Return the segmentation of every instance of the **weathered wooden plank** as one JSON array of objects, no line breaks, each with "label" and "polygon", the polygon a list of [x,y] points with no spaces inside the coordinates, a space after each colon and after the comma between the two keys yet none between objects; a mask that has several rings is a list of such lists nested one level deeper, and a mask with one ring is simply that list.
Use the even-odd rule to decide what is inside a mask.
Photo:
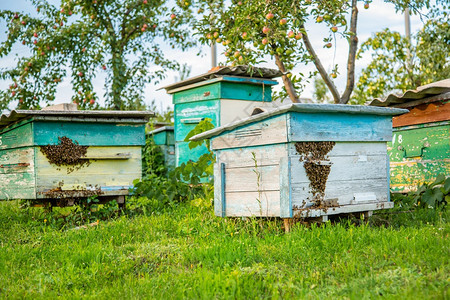
[{"label": "weathered wooden plank", "polygon": [[287,141],[286,115],[280,115],[272,118],[265,119],[260,122],[255,123],[243,126],[237,130],[223,133],[223,134],[212,139],[211,143],[212,149],[216,150],[221,149],[234,148],[283,143]]},{"label": "weathered wooden plank", "polygon": [[[376,202],[383,202],[388,201],[388,184],[386,178],[382,177],[377,179],[349,180],[331,181],[327,181],[324,198],[325,201],[331,199],[337,199],[339,205],[350,205],[356,197],[362,199],[364,195],[375,195],[376,199]],[[308,207],[312,205],[312,195],[310,192],[309,182],[302,182],[300,183],[292,183],[292,203],[293,207]]]},{"label": "weathered wooden plank", "polygon": [[435,103],[422,104],[415,107],[410,110],[410,112],[393,118],[393,127],[399,127],[413,125],[428,123],[450,120],[450,102],[446,103],[440,102],[433,102]]},{"label": "weathered wooden plank", "polygon": [[258,192],[240,192],[236,193],[232,192],[225,193],[226,201],[226,216],[248,216],[246,217],[255,216],[267,216],[280,217],[280,191],[269,191],[260,193]]},{"label": "weathered wooden plank", "polygon": [[[383,155],[365,155],[343,156],[335,156],[329,157],[331,164],[330,171],[327,182],[346,180],[350,181],[355,180],[365,180],[369,181],[373,179],[382,178],[386,178],[387,171],[386,160],[387,154]],[[299,161],[299,156],[292,156],[291,159],[291,183],[309,182],[304,166],[304,162]]]},{"label": "weathered wooden plank", "polygon": [[31,123],[25,123],[20,126],[15,126],[11,128],[11,129],[0,134],[0,150],[5,149],[9,149],[21,147],[30,146],[33,144],[32,125]]},{"label": "weathered wooden plank", "polygon": [[0,200],[13,199],[34,199],[35,195],[34,158],[34,150],[30,146],[25,148],[12,149],[4,150],[0,150]]},{"label": "weathered wooden plank", "polygon": [[401,162],[391,161],[390,164],[390,186],[392,191],[406,193],[412,191],[416,191],[418,186],[425,183],[430,183],[434,182],[439,174],[443,174],[450,177],[450,158],[447,159],[424,160],[418,159],[409,159]]},{"label": "weathered wooden plank", "polygon": [[274,165],[270,165],[254,167],[231,168],[227,167],[225,171],[227,176],[226,181],[226,188],[225,192],[239,192],[256,191],[254,192],[263,191],[275,191],[280,189],[279,175],[280,176],[279,164]]},{"label": "weathered wooden plank", "polygon": [[185,163],[191,160],[193,161],[197,161],[201,155],[207,153],[207,149],[205,145],[199,146],[192,149],[189,148],[189,143],[187,142],[176,142],[175,146],[176,160],[176,165],[178,166],[183,163]]},{"label": "weathered wooden plank", "polygon": [[289,142],[306,141],[390,141],[392,135],[391,116],[362,114],[348,114],[344,113],[340,114],[332,113],[308,113],[290,112],[290,124],[288,132]]},{"label": "weathered wooden plank", "polygon": [[99,123],[65,122],[53,122],[37,121],[33,123],[34,129],[34,141],[35,145],[58,144],[58,137],[65,136],[77,142],[81,145],[98,146],[139,146],[145,144],[145,128],[144,124],[121,124]]},{"label": "weathered wooden plank", "polygon": [[0,200],[26,199],[36,199],[35,193],[34,178],[34,173],[10,173],[8,174],[0,174]]},{"label": "weathered wooden plank", "polygon": [[280,158],[287,156],[286,145],[284,144],[276,144],[276,145],[241,148],[226,149],[221,151],[216,152],[217,159],[226,162],[228,168],[242,167],[246,167],[253,168],[255,163],[253,157],[256,159],[258,165],[262,166],[271,165],[275,165],[279,163]]},{"label": "weathered wooden plank", "polygon": [[356,212],[364,213],[370,211],[385,209],[392,208],[395,204],[392,202],[381,202],[379,203],[374,203],[360,204],[348,205],[337,207],[330,208],[326,209],[317,209],[297,210],[294,214],[300,217],[318,217],[328,215],[332,215],[350,213],[358,213]]}]

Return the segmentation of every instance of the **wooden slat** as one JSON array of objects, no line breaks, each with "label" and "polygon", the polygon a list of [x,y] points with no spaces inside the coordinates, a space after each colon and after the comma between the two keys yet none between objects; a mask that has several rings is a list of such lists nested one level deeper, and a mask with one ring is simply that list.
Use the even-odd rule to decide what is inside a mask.
[{"label": "wooden slat", "polygon": [[[234,216],[238,217],[245,216],[272,216],[276,217],[280,216],[280,191],[271,191],[269,192],[263,192],[261,195],[257,192],[230,193],[226,193],[226,216]],[[261,196],[260,201],[256,200]]]},{"label": "wooden slat", "polygon": [[[211,144],[213,150],[222,149],[244,147],[282,143],[287,142],[286,115],[281,115],[266,119],[259,122],[241,127],[239,130],[234,130],[230,132],[227,132],[215,138],[213,138]],[[250,132],[251,131],[256,132],[260,130],[261,134],[249,135],[245,135],[246,131]]]},{"label": "wooden slat", "polygon": [[379,203],[374,203],[354,205],[348,205],[334,208],[322,209],[314,209],[300,210],[293,213],[297,215],[304,217],[318,217],[328,215],[332,215],[350,213],[355,213],[359,212],[363,213],[369,211],[379,210],[391,208],[394,206],[394,202],[381,202]]},{"label": "wooden slat", "polygon": [[[327,182],[347,180],[349,181],[356,180],[370,180],[376,178],[386,178],[386,161],[387,155],[356,155],[352,156],[334,156],[329,158],[331,163],[330,172]],[[299,161],[299,156],[291,156],[291,166],[292,170],[291,181],[292,183],[309,182],[303,164],[305,163]]]},{"label": "wooden slat", "polygon": [[[338,205],[347,205],[351,203],[354,198],[355,194],[367,193],[371,193],[375,194],[378,202],[383,202],[388,201],[388,186],[386,178],[378,178],[359,180],[354,179],[354,180],[328,181],[326,186],[324,200],[331,199],[338,199]],[[300,183],[292,183],[292,206],[302,207],[304,205],[308,206],[312,205],[312,196],[310,192],[309,182],[304,182]]]},{"label": "wooden slat", "polygon": [[0,134],[0,150],[5,149],[11,149],[21,147],[30,146],[33,144],[32,125],[31,123],[26,123],[16,127],[17,126],[12,127],[11,130],[6,131]]},{"label": "wooden slat", "polygon": [[[225,192],[236,192],[259,191],[257,190],[266,191],[272,191],[280,189],[279,177],[279,164],[274,165],[254,167],[232,168],[226,168],[226,188]],[[257,172],[261,176],[258,182]]]},{"label": "wooden slat", "polygon": [[253,155],[254,154],[258,165],[262,166],[279,164],[280,159],[287,156],[286,144],[278,144],[276,145],[262,146],[254,147],[240,148],[228,149],[216,152],[217,158],[218,160],[223,161],[227,163],[227,168],[236,168],[247,167],[251,168],[254,166]]},{"label": "wooden slat", "polygon": [[446,103],[438,102],[432,103],[419,105],[411,109],[410,112],[393,118],[393,127],[398,127],[429,123],[450,120],[450,102]]},{"label": "wooden slat", "polygon": [[[367,155],[386,155],[387,151],[387,146],[385,142],[337,142],[333,148],[328,154],[329,157],[338,156],[344,156]],[[289,156],[294,156],[298,155],[294,142],[288,143]]]},{"label": "wooden slat", "polygon": [[35,199],[35,184],[34,161],[34,150],[30,146],[25,148],[12,149],[4,150],[0,150],[0,200],[11,199]]}]

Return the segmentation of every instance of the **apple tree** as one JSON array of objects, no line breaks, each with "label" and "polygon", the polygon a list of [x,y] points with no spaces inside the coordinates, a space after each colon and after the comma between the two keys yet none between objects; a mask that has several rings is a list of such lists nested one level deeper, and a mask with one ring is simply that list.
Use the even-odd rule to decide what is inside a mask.
[{"label": "apple tree", "polygon": [[[312,78],[315,74],[301,74],[292,75],[292,71],[297,64],[305,64],[312,63],[326,85],[332,96],[334,103],[347,103],[350,99],[355,83],[355,61],[358,44],[357,30],[358,14],[358,7],[368,9],[371,1],[366,1],[348,0],[298,0],[284,1],[264,0],[246,1],[242,0],[222,1],[203,0],[205,15],[195,28],[202,34],[201,42],[206,43],[222,43],[227,49],[225,54],[231,64],[255,65],[261,62],[263,57],[269,55],[283,74],[284,92],[294,102],[299,102],[298,94],[302,89],[302,85],[307,78]],[[342,72],[336,64],[329,73],[324,67],[311,42],[312,39],[321,39],[323,48],[334,48],[338,37],[348,41],[348,57],[346,69],[346,86],[344,91],[340,94],[333,80]],[[324,36],[311,36],[307,29],[313,22],[322,24],[328,28],[328,33]],[[408,3],[414,11],[429,2],[424,0],[414,1],[393,0],[395,7],[400,9]],[[330,49],[331,57],[334,49]]]},{"label": "apple tree", "polygon": [[178,69],[178,63],[165,58],[161,45],[165,44],[185,50],[195,43],[190,37],[188,24],[192,19],[190,0],[177,1],[173,6],[171,1],[155,0],[61,0],[59,6],[55,6],[44,0],[30,0],[38,14],[28,14],[6,10],[0,11],[0,19],[7,22],[6,40],[0,44],[0,58],[10,54],[14,46],[19,43],[28,48],[29,55],[23,55],[18,57],[14,68],[0,70],[0,79],[11,82],[9,89],[0,93],[0,108],[5,108],[11,101],[18,101],[18,108],[37,108],[54,100],[57,86],[66,77],[70,79],[73,90],[72,101],[87,109],[98,105],[96,101],[98,97],[94,90],[92,80],[103,71],[106,77],[105,90],[106,107],[118,110],[139,109],[143,106],[142,102],[144,86],[151,81],[157,81],[164,76],[164,69]]},{"label": "apple tree", "polygon": [[450,32],[448,26],[448,7],[443,9],[432,9],[428,15],[428,19],[421,30],[412,36],[411,40],[398,33],[387,29],[376,33],[364,43],[359,51],[359,56],[370,51],[372,55],[372,61],[363,70],[357,82],[354,94],[351,102],[362,104],[375,98],[382,98],[393,92],[404,92],[409,89],[414,89],[420,86],[436,81],[450,78]]}]

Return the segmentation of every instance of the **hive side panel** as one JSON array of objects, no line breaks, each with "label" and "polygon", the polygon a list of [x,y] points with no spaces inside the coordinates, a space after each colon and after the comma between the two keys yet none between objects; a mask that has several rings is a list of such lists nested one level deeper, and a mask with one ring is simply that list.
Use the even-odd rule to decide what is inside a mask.
[{"label": "hive side panel", "polygon": [[79,168],[67,173],[68,167],[64,166],[59,167],[50,163],[45,155],[37,147],[36,152],[36,175],[38,198],[45,198],[48,191],[59,187],[64,190],[83,190],[96,189],[100,188],[106,194],[113,195],[128,194],[128,190],[133,184],[133,180],[141,178],[142,167],[141,156],[141,147],[96,147],[92,146],[87,149],[86,157],[91,158],[88,165],[84,165]]},{"label": "hive side panel", "polygon": [[[223,208],[225,205],[225,216],[280,216],[280,160],[284,157],[287,161],[287,152],[285,144],[259,147],[254,147],[235,149],[230,149],[217,152],[217,161],[215,167],[215,175],[219,180],[215,180],[215,211],[216,215],[222,215]],[[220,170],[222,162],[224,165],[224,171]]]},{"label": "hive side panel", "polygon": [[16,149],[0,150],[0,200],[19,199],[35,199],[35,186],[34,157],[34,149],[31,147],[25,147]]},{"label": "hive side panel", "polygon": [[293,142],[300,141],[356,141],[360,142],[381,141],[390,141],[392,136],[392,120],[391,116],[352,114],[322,113],[302,113],[292,112],[290,124],[291,128],[290,132],[289,141]]},{"label": "hive side panel", "polygon": [[[386,151],[386,144],[382,142],[378,143],[350,143],[337,143],[328,154],[328,159],[324,163],[330,163],[330,172],[326,181],[325,195],[322,199],[332,201],[336,200],[338,205],[345,205],[382,202],[388,201],[387,167],[386,162],[387,156]],[[289,147],[291,167],[292,201],[292,205],[297,208],[309,207],[313,205],[312,201],[313,197],[310,186],[310,180],[304,168],[304,161],[300,161],[300,155],[296,152],[295,143],[291,143]]]},{"label": "hive side panel", "polygon": [[212,149],[217,149],[240,148],[265,145],[275,144],[284,143],[287,141],[287,136],[286,115],[281,115],[269,118],[237,128],[213,138],[211,142]]},{"label": "hive side panel", "polygon": [[53,145],[58,143],[58,138],[65,136],[77,142],[81,145],[96,146],[138,146],[145,144],[145,124],[99,123],[67,122],[54,122],[36,121],[34,124],[34,139],[35,145]]},{"label": "hive side panel", "polygon": [[10,149],[28,146],[33,145],[32,124],[33,123],[29,122],[22,125],[12,127],[10,130],[6,130],[0,134],[0,150],[5,149]]},{"label": "hive side panel", "polygon": [[390,178],[392,191],[397,192],[407,192],[416,190],[418,185],[433,182],[440,173],[450,177],[450,124],[447,122],[437,122],[430,124],[395,128],[393,135],[392,142],[388,143],[391,174]]}]

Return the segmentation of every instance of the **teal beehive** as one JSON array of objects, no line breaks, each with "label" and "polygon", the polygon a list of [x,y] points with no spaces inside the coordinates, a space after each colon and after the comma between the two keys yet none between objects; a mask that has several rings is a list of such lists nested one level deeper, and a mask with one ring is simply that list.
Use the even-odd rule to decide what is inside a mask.
[{"label": "teal beehive", "polygon": [[174,106],[174,129],[176,162],[177,166],[190,160],[195,161],[207,151],[206,146],[189,149],[188,142],[184,141],[187,134],[203,119],[209,118],[216,127],[250,116],[257,107],[261,108],[268,107],[272,101],[272,86],[278,84],[273,78],[280,76],[280,71],[262,68],[250,68],[246,66],[239,66],[235,67],[225,67],[164,87],[168,93],[172,95],[172,99]]},{"label": "teal beehive", "polygon": [[121,205],[133,184],[133,180],[140,178],[142,170],[141,148],[145,143],[145,125],[153,113],[142,111],[78,111],[74,104],[63,104],[40,110],[17,110],[0,117],[0,200],[22,199],[49,205],[72,205],[76,200],[94,196],[106,201],[116,199]]},{"label": "teal beehive", "polygon": [[164,157],[164,163],[168,170],[174,169],[175,165],[175,148],[174,127],[172,126],[165,126],[158,128],[151,131],[147,134],[153,139],[155,144],[160,147],[162,153]]}]

